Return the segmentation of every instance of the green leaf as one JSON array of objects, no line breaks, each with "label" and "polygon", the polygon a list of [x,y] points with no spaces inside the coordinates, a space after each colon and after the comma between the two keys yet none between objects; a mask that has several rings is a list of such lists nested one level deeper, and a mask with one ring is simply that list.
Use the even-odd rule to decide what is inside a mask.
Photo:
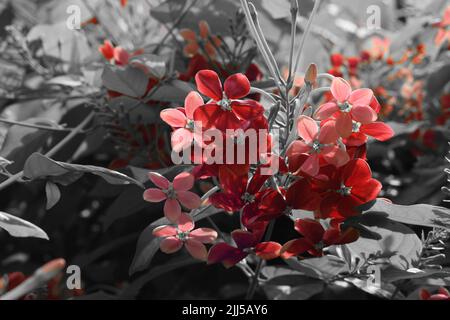
[{"label": "green leaf", "polygon": [[0,227],[7,231],[11,236],[24,238],[25,237],[31,237],[49,240],[48,236],[42,229],[31,223],[27,221],[17,217],[4,212],[0,212]]},{"label": "green leaf", "polygon": [[395,221],[407,224],[417,225],[431,227],[436,227],[450,229],[450,210],[443,207],[436,206],[425,204],[421,204],[406,206],[393,204],[381,199],[376,199],[376,200],[362,207],[361,208],[365,214],[370,213],[378,213],[384,215],[388,218]]},{"label": "green leaf", "polygon": [[143,70],[134,67],[128,66],[124,68],[115,67],[106,65],[103,72],[102,77],[103,83],[106,88],[113,91],[118,92],[127,96],[138,98],[143,97],[147,90],[148,78],[145,74]]},{"label": "green leaf", "polygon": [[[154,256],[159,249],[160,238],[155,238],[152,233],[155,228],[162,225],[166,225],[171,224],[167,219],[163,217],[155,221],[145,228],[141,234],[138,240],[135,254],[132,263],[130,267],[129,273],[132,274],[143,270],[149,266]],[[192,215],[194,221],[196,222],[222,211],[218,209],[211,206],[204,210],[196,210]]]},{"label": "green leaf", "polygon": [[[363,261],[371,255],[376,259],[388,264],[399,269],[406,270],[415,266],[419,259],[422,248],[422,243],[413,230],[402,224],[388,219],[382,214],[373,212],[367,213],[361,216],[350,219],[345,223],[358,228],[358,224],[363,225],[371,234],[370,238],[361,236],[357,241],[346,245],[351,252]],[[373,233],[377,237],[372,237]]]},{"label": "green leaf", "polygon": [[41,179],[49,179],[54,182],[66,185],[67,183],[75,181],[85,173],[90,173],[101,177],[108,182],[112,184],[135,184],[143,188],[144,188],[142,183],[119,172],[100,167],[85,165],[71,164],[53,160],[39,153],[33,153],[27,160],[24,167],[24,176],[32,180]]},{"label": "green leaf", "polygon": [[439,270],[432,269],[426,270],[422,270],[414,268],[406,270],[401,270],[391,267],[381,271],[381,279],[384,281],[389,283],[401,280],[412,279],[417,279],[440,276],[441,278],[450,277],[450,272]]}]

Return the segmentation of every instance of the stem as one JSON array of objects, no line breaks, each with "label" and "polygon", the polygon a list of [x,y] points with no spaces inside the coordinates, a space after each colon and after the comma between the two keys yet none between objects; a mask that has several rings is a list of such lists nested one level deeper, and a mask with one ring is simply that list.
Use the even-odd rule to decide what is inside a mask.
[{"label": "stem", "polygon": [[74,129],[68,128],[59,128],[41,125],[34,124],[22,122],[0,118],[0,122],[3,123],[5,123],[11,125],[15,125],[32,128],[44,130],[62,132],[69,132],[73,130]]},{"label": "stem", "polygon": [[277,103],[277,101],[273,95],[269,93],[264,90],[258,88],[252,87],[251,88],[250,93],[255,93],[263,95],[268,98],[275,104]]},{"label": "stem", "polygon": [[[256,267],[254,276],[253,277],[246,295],[246,300],[252,300],[257,288],[258,284],[258,280],[263,264],[264,260],[260,258]],[[272,234],[275,222],[276,221],[272,220],[269,225],[265,236],[264,241],[268,241],[270,238]]]},{"label": "stem", "polygon": [[263,44],[261,39],[258,33],[251,14],[247,0],[241,0],[241,5],[243,9],[250,32],[257,44],[259,50],[268,68],[270,73],[274,80],[281,94],[282,91],[280,84],[280,79],[278,79],[277,74],[275,68],[272,64]]},{"label": "stem", "polygon": [[[91,121],[95,114],[96,113],[92,112],[75,128],[63,139],[44,155],[48,157],[51,157],[57,153],[61,149],[73,138],[78,134],[82,132],[83,128]],[[14,183],[23,177],[23,171],[20,171],[9,178],[0,184],[0,191],[7,187]]]},{"label": "stem", "polygon": [[289,90],[292,86],[293,80],[294,77],[295,79],[295,73],[292,69],[293,65],[293,60],[295,45],[296,32],[297,26],[298,8],[298,4],[297,0],[292,0],[291,3],[291,40],[289,58],[289,73],[287,81],[287,83]]},{"label": "stem", "polygon": [[301,54],[303,50],[303,48],[310,30],[314,17],[316,14],[321,2],[321,0],[315,0],[313,9],[311,14],[309,18],[304,32],[302,38],[299,49],[298,50],[294,70],[294,74],[297,71],[300,60]]}]

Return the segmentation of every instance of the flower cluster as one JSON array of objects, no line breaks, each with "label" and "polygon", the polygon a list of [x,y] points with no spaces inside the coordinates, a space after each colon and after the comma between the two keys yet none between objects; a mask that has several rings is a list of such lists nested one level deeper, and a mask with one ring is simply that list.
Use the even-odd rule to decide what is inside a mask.
[{"label": "flower cluster", "polygon": [[[201,206],[198,196],[188,191],[193,186],[194,176],[199,179],[213,178],[219,184],[208,197],[209,204],[230,213],[239,213],[241,227],[231,232],[232,244],[226,238],[213,245],[208,254],[207,263],[223,263],[227,268],[235,265],[251,254],[267,260],[279,257],[286,259],[307,254],[319,257],[328,246],[354,242],[359,236],[358,230],[342,225],[347,218],[359,214],[358,207],[375,199],[381,189],[381,184],[373,177],[369,166],[365,159],[365,145],[369,137],[385,141],[394,135],[389,126],[377,120],[380,107],[371,89],[353,90],[348,82],[338,77],[333,79],[331,85],[331,97],[310,116],[300,115],[295,121],[298,138],[289,145],[287,140],[281,141],[282,152],[276,152],[274,132],[266,116],[264,107],[257,101],[249,98],[252,84],[244,74],[233,74],[222,83],[217,73],[211,70],[201,70],[195,76],[198,92],[190,92],[186,99],[184,108],[169,108],[161,112],[161,119],[173,128],[172,145],[174,152],[186,152],[190,157],[194,146],[202,150],[201,163],[194,168],[191,174],[183,173],[176,177],[173,183],[158,174],[150,173],[149,178],[159,189],[151,188],[144,192],[144,199],[153,202],[166,200],[164,211],[166,216],[174,225],[157,228],[153,235],[166,238],[161,245],[162,252],[170,253],[179,250],[184,243],[192,256],[204,259],[204,246],[190,244],[197,236],[192,223],[186,228],[181,220],[188,220],[179,203],[188,210]],[[274,220],[283,216],[292,218],[295,230],[302,236],[283,245],[268,239],[267,229]],[[256,162],[250,155],[249,130],[264,131],[266,135],[257,135]],[[240,146],[244,156],[241,162],[222,163],[214,162],[218,155],[233,153],[231,159],[235,161]],[[306,210],[314,212],[314,218],[295,219],[294,210]],[[215,130],[223,136],[210,139],[209,130]],[[202,243],[213,243],[213,232],[209,230],[207,240]],[[264,141],[265,147],[261,148],[259,143]],[[245,135],[229,133],[238,131]]]}]

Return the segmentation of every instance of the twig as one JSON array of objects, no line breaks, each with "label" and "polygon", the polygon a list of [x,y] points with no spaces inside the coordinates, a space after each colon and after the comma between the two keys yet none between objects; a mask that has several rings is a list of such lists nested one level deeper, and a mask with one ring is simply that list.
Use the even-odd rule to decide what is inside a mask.
[{"label": "twig", "polygon": [[[63,139],[44,155],[51,158],[54,155],[79,133],[82,133],[83,128],[91,121],[95,114],[96,113],[92,112],[75,128]],[[23,171],[20,171],[9,178],[0,184],[0,190],[2,190],[14,183],[23,177]]]}]

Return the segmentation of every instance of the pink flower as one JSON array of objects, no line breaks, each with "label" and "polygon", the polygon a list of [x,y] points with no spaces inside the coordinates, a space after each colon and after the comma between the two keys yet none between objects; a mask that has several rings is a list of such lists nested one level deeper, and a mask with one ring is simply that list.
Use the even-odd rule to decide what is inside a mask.
[{"label": "pink flower", "polygon": [[305,116],[300,116],[297,123],[297,130],[299,135],[304,141],[296,140],[288,147],[287,154],[290,162],[295,162],[298,158],[305,154],[309,157],[304,161],[299,170],[312,176],[316,176],[319,172],[320,164],[319,160],[322,158],[328,163],[339,167],[345,164],[349,161],[349,157],[345,150],[338,147],[336,144],[337,139],[339,138],[332,121],[324,122],[321,127],[312,118]]},{"label": "pink flower", "polygon": [[334,116],[336,119],[336,130],[342,138],[346,138],[351,135],[353,126],[353,121],[362,124],[367,124],[376,121],[377,117],[376,111],[372,108],[370,106],[373,96],[372,90],[365,88],[352,91],[350,84],[345,80],[337,77],[333,79],[331,86],[331,92],[335,100],[324,104],[319,107],[315,113],[314,117],[319,120],[324,120]]},{"label": "pink flower", "polygon": [[215,230],[208,228],[204,228],[194,229],[194,223],[191,217],[185,213],[181,213],[176,226],[165,225],[158,227],[153,230],[153,235],[156,237],[163,238],[160,244],[161,251],[167,254],[175,253],[181,249],[184,245],[191,256],[202,261],[206,261],[208,253],[204,244],[212,243],[217,237],[217,233]]},{"label": "pink flower", "polygon": [[177,222],[181,215],[181,208],[180,204],[189,209],[194,209],[199,207],[201,203],[200,197],[196,194],[189,191],[194,185],[194,176],[187,172],[179,173],[174,179],[172,183],[163,176],[155,172],[150,172],[148,175],[150,180],[159,188],[149,188],[144,192],[143,197],[145,201],[156,203],[166,200],[164,207],[164,213],[166,218],[173,223]]},{"label": "pink flower", "polygon": [[194,140],[201,141],[194,136],[194,113],[196,109],[204,104],[203,98],[197,92],[193,91],[186,96],[184,110],[183,108],[177,109],[166,109],[160,112],[160,118],[176,130],[172,133],[171,140],[172,147],[175,152],[179,152],[191,146],[191,145]]}]

